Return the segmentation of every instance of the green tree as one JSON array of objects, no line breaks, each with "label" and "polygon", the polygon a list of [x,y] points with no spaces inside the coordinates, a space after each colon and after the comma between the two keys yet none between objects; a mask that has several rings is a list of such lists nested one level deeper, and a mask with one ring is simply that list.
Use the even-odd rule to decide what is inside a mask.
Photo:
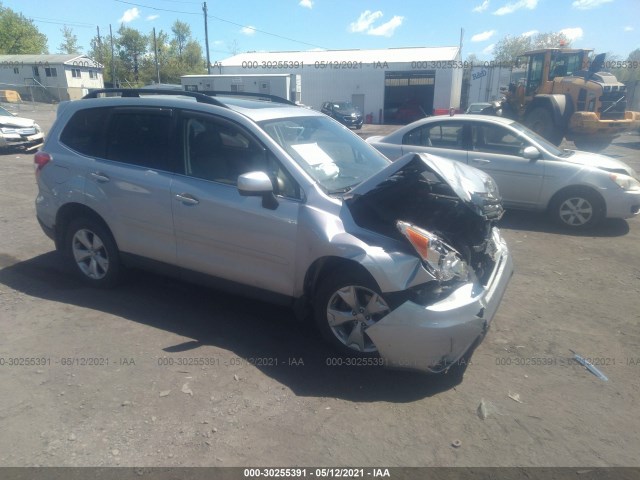
[{"label": "green tree", "polygon": [[32,21],[8,8],[4,7],[0,4],[0,54],[44,54],[48,53],[46,36],[39,31]]},{"label": "green tree", "polygon": [[88,56],[99,63],[104,66],[103,74],[104,82],[107,83],[113,84],[111,65],[112,56],[111,55],[110,40],[109,36],[103,36],[99,38],[96,34],[90,41],[90,48],[88,52]]},{"label": "green tree", "polygon": [[139,78],[139,71],[144,56],[147,52],[148,46],[148,37],[140,33],[138,30],[122,25],[118,31],[118,38],[114,40],[117,47],[117,53],[121,69],[125,72],[121,80],[125,80],[132,84],[138,82]]},{"label": "green tree", "polygon": [[73,34],[73,30],[65,25],[61,30],[63,37],[63,41],[58,48],[58,52],[62,54],[77,54],[81,53],[82,47],[79,46],[77,36]]},{"label": "green tree", "polygon": [[171,29],[174,35],[173,39],[172,44],[176,51],[178,56],[181,57],[187,45],[191,38],[191,31],[189,26],[187,23],[176,20],[172,26]]},{"label": "green tree", "polygon": [[531,50],[549,48],[570,47],[571,41],[562,33],[541,33],[534,35],[506,36],[495,44],[493,52],[495,61],[510,64],[516,64],[518,57]]}]

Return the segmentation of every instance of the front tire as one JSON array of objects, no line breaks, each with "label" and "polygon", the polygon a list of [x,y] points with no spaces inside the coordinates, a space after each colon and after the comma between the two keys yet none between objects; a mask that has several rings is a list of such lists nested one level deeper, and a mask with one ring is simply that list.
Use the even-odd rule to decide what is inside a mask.
[{"label": "front tire", "polygon": [[588,189],[580,188],[576,188],[560,193],[551,203],[550,208],[550,212],[556,223],[563,227],[578,230],[583,230],[591,228],[595,226],[604,218],[605,210],[604,204],[600,197],[594,192]]},{"label": "front tire", "polygon": [[527,114],[525,118],[525,123],[529,128],[557,146],[561,143],[565,133],[558,127],[555,126],[551,112],[547,109],[542,107],[537,107]]},{"label": "front tire", "polygon": [[377,355],[377,348],[365,331],[379,321],[390,312],[390,308],[386,301],[373,281],[362,273],[355,271],[339,270],[327,277],[322,281],[315,297],[314,306],[314,316],[316,323],[324,338],[341,352],[346,355],[369,357]]},{"label": "front tire", "polygon": [[119,253],[110,231],[100,222],[92,218],[79,218],[69,222],[64,239],[63,253],[68,266],[81,281],[86,285],[94,287],[111,287],[117,284],[121,270]]}]

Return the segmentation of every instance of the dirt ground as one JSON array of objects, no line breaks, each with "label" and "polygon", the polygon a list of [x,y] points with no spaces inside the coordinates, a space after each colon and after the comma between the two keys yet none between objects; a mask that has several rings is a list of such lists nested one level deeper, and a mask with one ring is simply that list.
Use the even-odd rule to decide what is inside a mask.
[{"label": "dirt ground", "polygon": [[[330,366],[332,356],[313,328],[295,322],[291,311],[142,272],[132,272],[123,286],[109,292],[84,288],[63,272],[52,244],[39,229],[33,209],[36,192],[31,155],[13,153],[0,156],[0,466],[576,466],[639,466],[640,442],[640,219],[608,221],[597,231],[583,236],[556,230],[542,215],[509,212],[500,223],[514,256],[516,272],[485,341],[477,349],[462,379],[370,368]],[[605,151],[640,170],[640,135],[625,135]],[[21,114],[38,120],[47,130],[55,115],[52,109],[23,106]],[[606,383],[572,360],[572,350],[590,359],[610,379]]]}]

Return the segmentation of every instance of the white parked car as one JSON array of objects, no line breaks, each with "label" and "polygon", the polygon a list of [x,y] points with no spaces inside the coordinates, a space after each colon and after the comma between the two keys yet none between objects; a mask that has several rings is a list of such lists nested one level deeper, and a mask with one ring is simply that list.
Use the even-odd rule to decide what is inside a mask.
[{"label": "white parked car", "polygon": [[582,229],[594,226],[604,217],[627,218],[637,215],[640,210],[640,184],[637,173],[627,164],[604,155],[558,148],[516,121],[500,117],[475,115],[459,115],[452,117],[431,117],[414,122],[386,136],[369,137],[366,141],[392,160],[411,152],[434,154],[479,168],[492,176],[497,184],[506,208],[546,211],[563,226],[575,229]]},{"label": "white parked car", "polygon": [[18,147],[28,150],[32,150],[42,145],[44,138],[44,134],[41,128],[34,120],[21,117],[0,106],[0,148]]}]

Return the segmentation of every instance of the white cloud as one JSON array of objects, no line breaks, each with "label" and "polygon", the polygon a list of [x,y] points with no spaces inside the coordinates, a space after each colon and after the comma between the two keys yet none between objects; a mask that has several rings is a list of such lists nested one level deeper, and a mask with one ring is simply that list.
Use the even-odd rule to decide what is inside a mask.
[{"label": "white cloud", "polygon": [[489,4],[489,0],[484,0],[481,4],[475,7],[474,7],[472,11],[475,12],[480,13],[488,9]]},{"label": "white cloud", "polygon": [[471,39],[472,42],[480,42],[485,41],[492,37],[496,32],[495,30],[489,30],[491,31],[486,31],[472,36]]},{"label": "white cloud", "polygon": [[490,44],[482,50],[482,54],[489,55],[491,55],[492,54],[495,47],[495,44]]},{"label": "white cloud", "polygon": [[357,21],[351,23],[349,27],[349,31],[354,33],[367,31],[375,21],[383,16],[383,13],[380,11],[372,12],[369,10],[365,10],[359,17]]},{"label": "white cloud", "polygon": [[147,22],[148,21],[152,21],[155,20],[159,18],[159,16],[158,14],[154,14],[146,17]]},{"label": "white cloud", "polygon": [[625,32],[629,32],[634,30],[635,29],[631,26],[625,26],[624,29]]},{"label": "white cloud", "polygon": [[313,0],[300,0],[299,5],[299,6],[311,9],[313,8]]},{"label": "white cloud", "polygon": [[123,15],[118,21],[120,23],[128,23],[134,20],[140,16],[140,12],[138,8],[134,7],[125,11]]},{"label": "white cloud", "polygon": [[531,30],[526,32],[525,32],[520,35],[523,37],[530,37],[535,35],[539,33],[539,31],[537,30]]},{"label": "white cloud", "polygon": [[372,26],[367,32],[368,35],[381,36],[390,37],[394,34],[395,29],[401,25],[405,17],[399,16],[394,16],[391,20],[381,25],[374,28]]},{"label": "white cloud", "polygon": [[519,0],[515,2],[507,4],[492,13],[495,15],[503,15],[510,14],[518,10],[525,8],[531,10],[535,9],[539,0]]},{"label": "white cloud", "polygon": [[574,0],[572,4],[573,7],[578,9],[585,10],[592,9],[597,7],[603,4],[612,2],[614,0]]},{"label": "white cloud", "polygon": [[256,33],[255,28],[256,27],[250,26],[246,26],[241,28],[240,33],[245,34],[243,35],[251,36],[255,34]]},{"label": "white cloud", "polygon": [[571,41],[579,39],[583,37],[583,29],[579,27],[574,27],[576,28],[566,28],[559,31],[563,34]]}]

